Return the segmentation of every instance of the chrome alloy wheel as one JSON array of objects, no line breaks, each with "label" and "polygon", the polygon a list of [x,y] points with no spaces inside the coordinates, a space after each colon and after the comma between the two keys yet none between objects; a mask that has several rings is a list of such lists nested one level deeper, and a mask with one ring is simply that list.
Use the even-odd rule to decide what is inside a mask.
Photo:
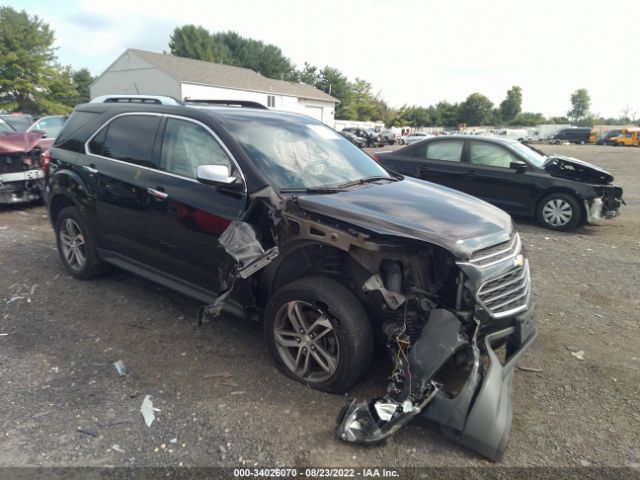
[{"label": "chrome alloy wheel", "polygon": [[567,224],[571,219],[573,215],[573,210],[570,204],[561,198],[556,198],[548,201],[544,206],[542,210],[542,215],[546,223],[555,227],[561,227]]},{"label": "chrome alloy wheel", "polygon": [[84,268],[86,261],[86,257],[85,242],[83,234],[78,224],[71,218],[67,218],[61,223],[59,234],[63,256],[70,268],[78,271]]},{"label": "chrome alloy wheel", "polygon": [[283,305],[276,314],[274,325],[274,336],[276,348],[282,360],[290,371],[306,382],[317,383],[326,381],[334,375],[338,367],[340,356],[339,343],[332,324],[325,314],[317,308],[306,302],[293,300]]}]

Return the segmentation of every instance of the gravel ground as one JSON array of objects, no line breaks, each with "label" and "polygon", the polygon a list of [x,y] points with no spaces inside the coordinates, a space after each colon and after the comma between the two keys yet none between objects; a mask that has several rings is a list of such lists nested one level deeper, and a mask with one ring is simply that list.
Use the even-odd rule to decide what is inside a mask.
[{"label": "gravel ground", "polygon": [[[405,427],[384,446],[368,448],[344,444],[334,438],[334,422],[345,398],[319,393],[291,381],[276,371],[265,347],[259,325],[227,316],[202,326],[196,325],[197,302],[121,271],[90,282],[76,281],[66,274],[57,257],[53,234],[43,206],[0,208],[0,360],[2,398],[0,466],[214,465],[361,466],[488,466],[493,465],[441,435],[437,428]],[[640,399],[638,385],[640,374],[640,302],[638,285],[640,281],[640,149],[588,146],[542,146],[547,150],[567,154],[602,165],[616,176],[616,182],[626,190],[622,217],[570,233],[554,233],[525,220],[517,222],[531,260],[540,336],[521,364],[541,372],[518,370],[514,386],[514,418],[510,441],[502,466],[639,466]],[[375,364],[368,379],[350,394],[364,399],[383,390],[388,366],[382,359]],[[150,428],[145,425],[139,409],[147,394],[159,410]],[[128,375],[120,377],[111,363],[120,359],[126,364]],[[582,361],[571,354],[583,350]]]}]

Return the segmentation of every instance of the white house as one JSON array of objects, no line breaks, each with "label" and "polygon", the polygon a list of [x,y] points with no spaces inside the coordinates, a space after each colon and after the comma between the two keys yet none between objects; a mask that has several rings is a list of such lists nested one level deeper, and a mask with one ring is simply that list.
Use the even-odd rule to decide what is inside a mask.
[{"label": "white house", "polygon": [[117,58],[90,86],[90,95],[92,99],[98,96],[112,94],[140,94],[167,95],[181,100],[194,99],[247,100],[258,102],[272,109],[304,114],[315,118],[333,127],[337,99],[309,85],[305,84],[267,78],[249,69],[134,49],[129,48]]}]

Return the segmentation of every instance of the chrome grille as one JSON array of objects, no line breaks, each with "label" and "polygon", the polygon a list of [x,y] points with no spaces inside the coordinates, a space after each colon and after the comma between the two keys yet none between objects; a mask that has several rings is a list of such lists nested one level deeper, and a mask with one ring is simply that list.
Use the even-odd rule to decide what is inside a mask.
[{"label": "chrome grille", "polygon": [[524,310],[529,305],[530,289],[530,280],[529,265],[526,260],[523,266],[515,266],[507,272],[484,283],[480,288],[477,295],[478,300],[492,317],[498,318],[516,313],[520,310]]},{"label": "chrome grille", "polygon": [[521,249],[521,242],[519,234],[515,233],[508,241],[486,248],[473,252],[469,260],[470,263],[479,267],[485,267],[501,261],[508,257],[519,253]]}]

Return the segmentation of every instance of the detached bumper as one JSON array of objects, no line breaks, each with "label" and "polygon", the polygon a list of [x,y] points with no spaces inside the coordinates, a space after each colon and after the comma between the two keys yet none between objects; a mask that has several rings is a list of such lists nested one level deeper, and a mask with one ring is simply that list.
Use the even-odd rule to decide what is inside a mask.
[{"label": "detached bumper", "polygon": [[[486,335],[483,341],[483,352],[488,356],[489,367],[482,374],[482,368],[475,366],[479,363],[480,353],[474,348],[474,366],[464,386],[455,398],[447,398],[440,393],[423,412],[422,417],[444,425],[446,434],[467,447],[494,461],[500,460],[506,447],[510,432],[512,417],[512,386],[516,366],[524,354],[529,349],[537,335],[537,330],[534,318],[534,307],[516,317],[513,326]],[[508,354],[502,365],[491,345],[500,344],[508,340]]]},{"label": "detached bumper", "polygon": [[26,171],[0,174],[0,204],[10,204],[34,201],[40,199],[44,188],[44,175],[41,169],[34,169]]},{"label": "detached bumper", "polygon": [[620,207],[625,203],[622,197],[623,192],[620,187],[610,186],[603,190],[601,196],[590,200],[585,200],[585,207],[587,215],[587,223],[591,224],[603,219],[611,219],[618,216]]}]

